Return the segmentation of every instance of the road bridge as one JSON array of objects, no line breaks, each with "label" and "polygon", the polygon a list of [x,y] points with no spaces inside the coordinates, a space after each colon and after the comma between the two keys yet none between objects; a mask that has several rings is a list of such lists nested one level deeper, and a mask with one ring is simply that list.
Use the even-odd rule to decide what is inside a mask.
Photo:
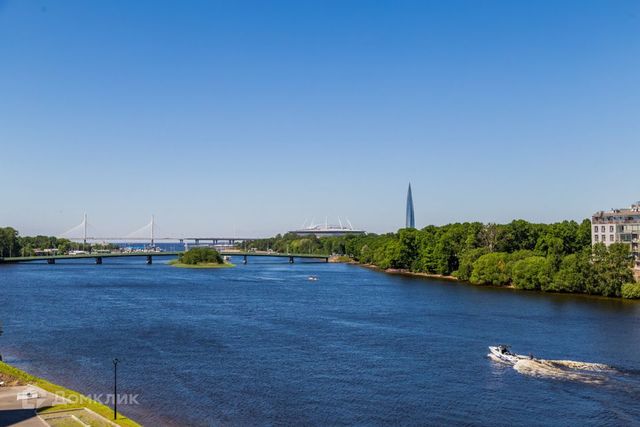
[{"label": "road bridge", "polygon": [[[157,252],[134,252],[126,253],[122,252],[114,253],[92,253],[72,255],[50,255],[38,256],[16,257],[8,257],[0,258],[0,264],[11,264],[29,262],[45,261],[49,264],[55,264],[57,260],[65,260],[94,259],[96,264],[102,264],[104,258],[110,258],[145,257],[147,264],[152,264],[154,257],[177,257],[184,253],[183,251],[177,251]],[[328,263],[329,255],[316,254],[283,253],[267,252],[220,251],[220,254],[224,256],[237,257],[242,257],[245,264],[247,263],[249,257],[265,257],[288,258],[289,263],[294,263],[294,259],[318,259]]]}]

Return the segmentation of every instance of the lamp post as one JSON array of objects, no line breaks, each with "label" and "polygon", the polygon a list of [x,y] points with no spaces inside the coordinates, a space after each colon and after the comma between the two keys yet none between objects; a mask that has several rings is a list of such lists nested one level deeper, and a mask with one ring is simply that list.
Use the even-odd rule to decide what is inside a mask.
[{"label": "lamp post", "polygon": [[117,418],[117,369],[117,365],[120,361],[116,358],[113,359],[114,373],[114,412],[113,417],[115,421]]}]

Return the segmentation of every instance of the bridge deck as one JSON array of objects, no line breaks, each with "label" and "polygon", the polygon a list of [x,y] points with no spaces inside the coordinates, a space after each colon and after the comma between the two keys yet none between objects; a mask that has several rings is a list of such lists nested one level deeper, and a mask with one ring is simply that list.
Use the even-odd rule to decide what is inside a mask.
[{"label": "bridge deck", "polygon": [[[174,256],[178,256],[184,253],[183,251],[168,251],[166,252],[143,252],[121,253],[96,253],[72,255],[53,255],[21,257],[10,257],[0,258],[0,263],[13,263],[39,261],[58,260],[81,259],[111,258],[122,257],[142,257]],[[222,251],[219,253],[224,256],[255,257],[255,256],[262,257],[302,258],[313,259],[328,259],[330,255],[286,253],[248,252]]]}]

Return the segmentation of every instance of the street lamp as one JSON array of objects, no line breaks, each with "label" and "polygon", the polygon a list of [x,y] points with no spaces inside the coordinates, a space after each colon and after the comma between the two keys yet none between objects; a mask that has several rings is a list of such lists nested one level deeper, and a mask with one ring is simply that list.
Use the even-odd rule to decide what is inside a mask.
[{"label": "street lamp", "polygon": [[117,418],[117,369],[117,365],[120,361],[116,358],[113,359],[114,371],[114,412],[113,417],[115,421]]}]

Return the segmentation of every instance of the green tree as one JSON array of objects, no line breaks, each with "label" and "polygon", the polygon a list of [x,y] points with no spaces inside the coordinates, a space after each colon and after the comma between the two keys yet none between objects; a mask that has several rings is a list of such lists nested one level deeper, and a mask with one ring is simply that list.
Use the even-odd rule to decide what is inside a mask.
[{"label": "green tree", "polygon": [[18,231],[11,227],[7,227],[3,228],[0,228],[0,256],[3,257],[20,256],[21,248]]},{"label": "green tree", "polygon": [[592,267],[590,260],[590,250],[579,253],[571,254],[564,257],[561,262],[559,269],[555,274],[551,283],[547,286],[542,286],[542,290],[547,291],[559,292],[580,293],[585,292],[586,284],[590,280]]},{"label": "green tree", "polygon": [[551,234],[546,234],[539,238],[536,245],[536,252],[543,256],[548,257],[556,271],[559,268],[563,257],[565,253],[565,245],[562,239],[558,237],[555,237]]},{"label": "green tree", "polygon": [[633,262],[628,245],[620,243],[612,244],[607,248],[604,244],[600,243],[593,246],[592,259],[592,274],[586,284],[586,289],[587,293],[608,296],[621,296],[621,289],[623,284],[633,282],[634,279],[632,269]]},{"label": "green tree", "polygon": [[407,228],[399,230],[398,235],[399,253],[396,262],[397,268],[408,269],[412,268],[418,257],[418,231],[415,229],[405,229]]},{"label": "green tree", "polygon": [[515,220],[499,228],[498,238],[497,251],[512,252],[520,250],[534,250],[539,234],[540,227],[523,220]]},{"label": "green tree", "polygon": [[591,247],[591,227],[592,227],[590,219],[584,219],[580,224],[577,231],[576,242],[576,252],[579,252]]},{"label": "green tree", "polygon": [[178,261],[183,264],[194,265],[204,263],[213,263],[222,264],[224,261],[219,252],[212,248],[204,247],[197,247],[189,250],[185,252],[179,257]]},{"label": "green tree", "polygon": [[550,260],[541,256],[533,256],[517,261],[514,265],[512,271],[512,280],[514,287],[521,289],[538,290],[548,287],[552,281],[553,271],[553,267]]},{"label": "green tree", "polygon": [[473,265],[473,271],[471,275],[470,281],[475,284],[491,284],[501,286],[508,284],[510,281],[510,277],[507,270],[508,254],[501,252],[488,253],[490,254],[483,255],[476,260]]},{"label": "green tree", "polygon": [[466,250],[461,256],[458,270],[454,272],[454,276],[461,280],[470,280],[473,270],[473,265],[477,259],[489,252],[489,248],[482,247],[481,248],[477,248]]}]

